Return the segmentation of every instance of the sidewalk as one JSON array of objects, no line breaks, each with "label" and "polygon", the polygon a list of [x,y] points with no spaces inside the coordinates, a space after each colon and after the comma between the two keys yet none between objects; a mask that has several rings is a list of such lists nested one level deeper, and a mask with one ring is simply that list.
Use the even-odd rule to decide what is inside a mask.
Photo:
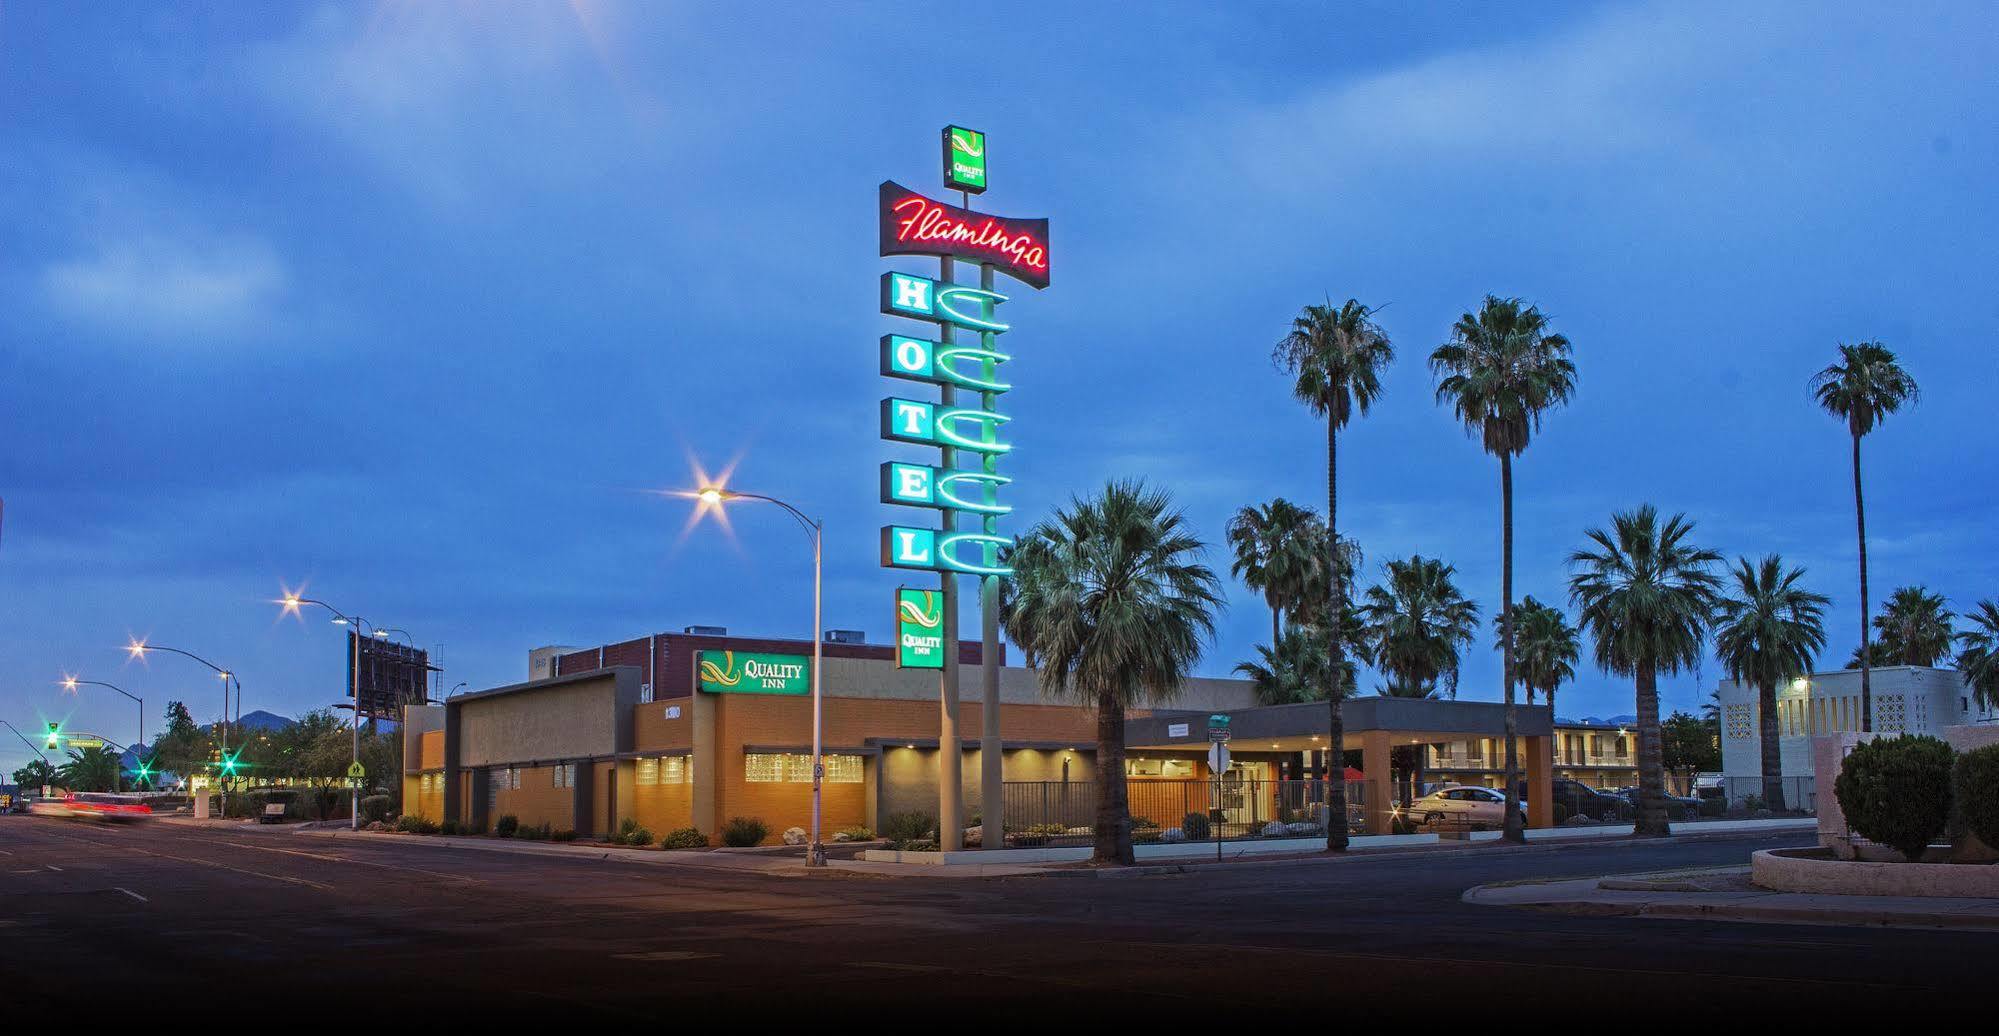
[{"label": "sidewalk", "polygon": [[1488,906],[1519,907],[1592,916],[1618,916],[1840,926],[1927,928],[1999,932],[1999,900],[1825,895],[1773,892],[1750,884],[1748,865],[1563,880],[1502,883],[1474,887],[1462,896],[1464,902]]},{"label": "sidewalk", "polygon": [[[1389,844],[1357,849],[1335,856],[1320,852],[1232,856],[1219,863],[1211,856],[1160,861],[1119,868],[1099,868],[1074,860],[1024,862],[960,863],[947,866],[838,859],[830,860],[826,872],[849,875],[904,878],[950,879],[1018,877],[1109,879],[1197,873],[1208,869],[1281,868],[1461,852],[1500,853],[1549,852],[1576,845],[1606,847],[1606,838],[1597,830],[1571,831],[1573,838],[1548,837],[1520,846],[1506,846],[1492,840],[1430,842],[1422,844]],[[287,829],[292,836],[338,839],[371,839],[449,850],[605,860],[656,866],[677,866],[779,877],[802,878],[815,876],[800,857],[747,852],[653,850],[591,844],[525,842],[510,839],[352,831],[344,827],[294,828]],[[1738,833],[1688,825],[1670,840]],[[1744,822],[1746,831],[1773,830],[1766,821]],[[1633,846],[1659,844],[1656,840],[1623,842]]]}]

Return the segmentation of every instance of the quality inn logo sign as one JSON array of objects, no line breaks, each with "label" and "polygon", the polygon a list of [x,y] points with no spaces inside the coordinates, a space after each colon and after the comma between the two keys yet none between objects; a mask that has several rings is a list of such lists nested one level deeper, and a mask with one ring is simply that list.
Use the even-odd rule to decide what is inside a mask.
[{"label": "quality inn logo sign", "polygon": [[702,651],[697,653],[697,685],[701,691],[709,693],[735,693],[804,695],[810,693],[810,662],[803,656],[771,654]]},{"label": "quality inn logo sign", "polygon": [[897,592],[897,663],[899,668],[942,669],[944,661],[945,641],[943,634],[942,593],[930,590],[899,588]]}]

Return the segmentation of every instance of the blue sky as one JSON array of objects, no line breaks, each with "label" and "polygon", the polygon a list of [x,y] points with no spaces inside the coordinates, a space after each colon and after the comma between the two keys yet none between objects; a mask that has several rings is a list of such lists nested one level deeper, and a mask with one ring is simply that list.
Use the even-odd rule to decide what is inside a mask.
[{"label": "blue sky", "polygon": [[[124,740],[133,713],[110,691],[64,699],[53,683],[65,670],[126,685],[150,703],[188,696],[205,719],[221,705],[211,677],[173,659],[126,665],[118,646],[134,635],[208,654],[241,672],[249,707],[291,714],[342,696],[343,648],[334,626],[279,621],[268,601],[289,584],[415,634],[475,688],[523,678],[531,646],[606,641],[700,622],[773,635],[807,630],[807,555],[796,529],[774,512],[739,511],[733,540],[644,489],[686,484],[693,459],[824,514],[828,529],[827,624],[885,634],[893,574],[876,567],[877,527],[901,516],[875,501],[876,435],[876,336],[873,186],[884,178],[935,188],[938,127],[956,121],[990,132],[994,211],[1053,219],[1053,288],[1013,302],[1015,528],[1110,476],[1143,476],[1171,490],[1215,549],[1231,510],[1280,495],[1315,503],[1323,494],[1323,437],[1267,356],[1302,304],[1351,296],[1376,305],[1400,352],[1379,408],[1342,437],[1342,524],[1377,564],[1415,552],[1445,557],[1489,612],[1498,596],[1498,469],[1435,403],[1423,358],[1486,292],[1533,299],[1575,343],[1581,389],[1517,465],[1519,590],[1561,600],[1567,552],[1614,510],[1647,501],[1694,517],[1702,540],[1732,555],[1781,551],[1833,598],[1831,664],[1857,639],[1847,440],[1805,390],[1838,341],[1880,337],[1903,354],[1925,398],[1866,442],[1874,586],[1925,583],[1963,609],[1998,592],[1991,436],[1999,83],[1989,72],[1999,16],[1983,5],[1935,4],[1895,15],[1806,4],[1185,6],[1001,5],[912,22],[908,6],[611,4],[120,7],[9,4],[0,14],[0,716],[26,728],[47,715]],[[1225,674],[1268,629],[1262,604],[1237,585],[1202,673]],[[1564,713],[1628,712],[1630,687],[1589,668],[1565,695]],[[1497,698],[1498,661],[1482,642],[1465,660],[1464,696]],[[1667,682],[1667,707],[1694,708],[1703,693],[1691,676]]]}]

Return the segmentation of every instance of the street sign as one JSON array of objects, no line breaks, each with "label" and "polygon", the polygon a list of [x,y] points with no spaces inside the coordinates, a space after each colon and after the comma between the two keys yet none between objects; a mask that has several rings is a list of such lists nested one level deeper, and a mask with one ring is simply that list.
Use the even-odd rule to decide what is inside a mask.
[{"label": "street sign", "polygon": [[1208,734],[1210,742],[1225,743],[1230,740],[1230,717],[1224,714],[1212,714],[1209,718]]},{"label": "street sign", "polygon": [[981,194],[987,189],[986,136],[982,131],[952,125],[944,128],[943,135],[943,157],[945,180],[948,187],[970,194]]},{"label": "street sign", "polygon": [[1208,753],[1208,764],[1211,775],[1219,776],[1228,770],[1230,763],[1230,752],[1226,743],[1222,741],[1212,743]]},{"label": "street sign", "polygon": [[356,760],[351,763],[346,772],[345,784],[349,787],[358,789],[365,786],[366,772],[364,765],[360,761]]},{"label": "street sign", "polygon": [[66,738],[67,746],[73,750],[96,748],[102,748],[106,745],[102,739],[94,736],[71,736]]}]

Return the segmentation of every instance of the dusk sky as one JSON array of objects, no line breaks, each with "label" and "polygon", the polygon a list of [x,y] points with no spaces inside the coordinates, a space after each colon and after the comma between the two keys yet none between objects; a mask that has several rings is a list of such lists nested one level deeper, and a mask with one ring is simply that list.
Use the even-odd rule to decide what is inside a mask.
[{"label": "dusk sky", "polygon": [[[878,527],[914,516],[876,501],[878,463],[921,453],[877,440],[877,336],[916,326],[877,313],[876,280],[886,268],[935,273],[935,261],[876,257],[874,190],[887,177],[940,196],[938,129],[953,121],[989,132],[992,188],[978,208],[1052,220],[1052,287],[1010,286],[1012,532],[1111,477],[1141,477],[1174,493],[1226,575],[1223,523],[1235,508],[1281,496],[1323,508],[1325,436],[1269,355],[1302,305],[1352,296],[1375,306],[1399,353],[1380,404],[1342,435],[1340,520],[1369,565],[1416,553],[1444,558],[1489,616],[1499,601],[1499,468],[1435,401],[1426,356],[1487,292],[1531,299],[1574,344],[1580,387],[1516,465],[1518,592],[1567,605],[1565,556],[1614,511],[1646,502],[1691,516],[1700,541],[1732,557],[1779,551],[1834,600],[1825,667],[1843,662],[1859,635],[1849,439],[1806,390],[1841,340],[1881,339],[1922,383],[1922,401],[1865,441],[1873,588],[1927,584],[1961,612],[1999,591],[1994,452],[1999,10],[1967,2],[1900,9],[1804,4],[625,5],[575,4],[3,5],[0,25],[0,716],[27,731],[47,717],[126,741],[134,709],[110,691],[59,692],[66,671],[144,695],[151,732],[172,697],[212,719],[222,700],[209,673],[173,657],[128,664],[120,647],[134,635],[201,653],[241,672],[246,707],[293,715],[344,697],[344,642],[323,617],[282,621],[271,600],[289,586],[416,635],[458,681],[480,688],[524,680],[530,647],[617,640],[699,623],[782,637],[809,633],[809,552],[797,528],[774,508],[732,510],[733,537],[647,490],[691,485],[697,463],[824,516],[828,538],[826,623],[886,640],[896,573],[877,566]],[[1201,674],[1224,675],[1269,633],[1263,603],[1235,582]],[[1564,716],[1631,712],[1632,688],[1586,664],[1563,697]],[[1486,635],[1465,658],[1461,697],[1498,699],[1499,660]],[[1665,708],[1696,710],[1721,668],[1666,681]],[[0,773],[28,752],[0,734]]]}]

